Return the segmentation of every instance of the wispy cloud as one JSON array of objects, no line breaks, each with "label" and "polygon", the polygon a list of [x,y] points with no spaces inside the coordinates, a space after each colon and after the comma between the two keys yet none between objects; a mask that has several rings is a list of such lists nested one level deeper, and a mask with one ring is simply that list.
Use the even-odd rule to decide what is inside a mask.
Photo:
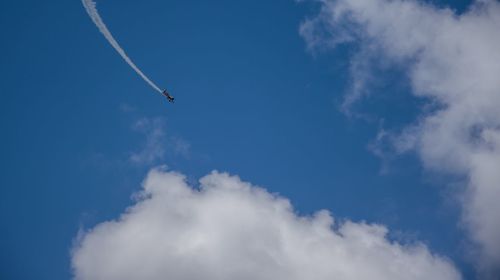
[{"label": "wispy cloud", "polygon": [[[497,202],[500,198],[500,108],[500,41],[500,4],[496,1],[476,1],[465,13],[458,15],[449,9],[442,9],[417,1],[389,0],[323,0],[321,14],[304,22],[301,31],[311,48],[321,45],[329,47],[342,42],[345,35],[337,39],[336,34],[348,34],[359,42],[369,52],[361,55],[368,59],[373,57],[405,68],[411,83],[412,91],[415,96],[427,98],[433,105],[433,111],[423,111],[414,124],[399,132],[384,132],[385,139],[389,139],[398,152],[416,151],[427,168],[441,172],[457,174],[466,178],[468,187],[463,199],[464,221],[472,238],[480,248],[481,256],[479,263],[485,273],[498,276],[500,265],[500,206]],[[346,98],[346,104],[358,99],[360,95],[355,92]],[[354,80],[361,83],[367,79],[353,70]],[[317,32],[326,28],[332,32]]]},{"label": "wispy cloud", "polygon": [[133,164],[146,165],[158,164],[164,161],[168,155],[181,157],[186,159],[190,157],[191,146],[188,142],[179,136],[171,136],[167,135],[167,131],[166,120],[160,117],[154,118],[142,118],[136,121],[135,122],[132,127],[134,131],[140,133],[145,137],[141,147],[130,155],[129,159]]},{"label": "wispy cloud", "polygon": [[143,118],[136,121],[133,126],[134,130],[144,135],[145,136],[145,140],[140,150],[132,153],[130,157],[130,161],[137,164],[152,164],[165,158],[167,141],[166,140],[166,134],[165,130],[166,128],[164,119],[158,118],[150,119],[148,118]]}]

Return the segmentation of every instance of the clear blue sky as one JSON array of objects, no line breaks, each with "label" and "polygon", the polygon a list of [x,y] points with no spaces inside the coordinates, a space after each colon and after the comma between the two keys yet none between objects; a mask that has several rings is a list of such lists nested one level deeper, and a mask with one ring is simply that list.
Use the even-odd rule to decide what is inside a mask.
[{"label": "clear blue sky", "polygon": [[[138,66],[158,84],[169,89],[176,98],[176,103],[172,105],[146,85],[122,60],[108,44],[87,16],[80,1],[0,1],[0,33],[2,37],[0,72],[0,132],[1,175],[0,181],[0,279],[67,279],[71,278],[70,249],[80,227],[88,228],[100,222],[114,218],[131,202],[130,196],[140,189],[140,183],[150,167],[164,164],[187,175],[193,181],[214,169],[237,174],[246,180],[289,198],[300,213],[308,214],[323,208],[330,210],[335,217],[386,224],[392,230],[425,242],[433,251],[451,258],[466,275],[471,275],[471,268],[463,258],[463,233],[458,226],[458,208],[446,199],[446,189],[440,187],[441,181],[423,170],[417,158],[410,155],[388,162],[387,172],[381,173],[384,163],[367,149],[379,129],[379,122],[348,118],[338,110],[349,82],[348,63],[352,51],[343,47],[318,56],[307,52],[304,40],[299,36],[298,27],[307,16],[316,13],[317,5],[286,0],[264,1],[130,1],[97,1],[101,15],[114,35]],[[409,86],[400,80],[399,73],[388,73],[389,81],[378,89],[384,92],[361,104],[363,112],[391,127],[397,127],[412,121],[416,113],[415,100],[405,93]],[[181,139],[190,146],[188,156],[169,151],[172,141],[165,140],[166,157],[149,165],[136,165],[128,160],[131,153],[141,149],[146,137],[132,127],[141,118],[164,119],[166,139]],[[469,1],[441,1],[441,5],[452,5],[460,11]]]}]

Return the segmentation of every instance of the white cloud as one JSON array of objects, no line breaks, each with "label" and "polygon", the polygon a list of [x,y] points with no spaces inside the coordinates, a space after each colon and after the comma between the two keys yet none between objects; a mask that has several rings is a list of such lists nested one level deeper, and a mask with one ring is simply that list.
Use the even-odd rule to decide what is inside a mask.
[{"label": "white cloud", "polygon": [[341,223],[334,221],[327,211],[320,211],[311,217],[300,216],[295,213],[288,200],[251,185],[225,173],[213,172],[201,179],[199,190],[188,186],[183,175],[154,168],[144,181],[140,199],[117,220],[102,223],[81,235],[71,257],[76,280],[178,279],[257,280],[262,279],[311,280],[331,279],[344,280],[349,279],[396,280],[417,279],[460,279],[460,275],[446,259],[432,255],[423,244],[403,245],[386,239],[387,229],[382,226],[348,221]]},{"label": "white cloud", "polygon": [[[458,15],[449,9],[441,9],[413,0],[339,0],[335,1],[323,0],[321,14],[303,23],[301,33],[311,48],[330,46],[356,38],[368,52],[367,57],[377,56],[380,60],[406,67],[414,96],[427,97],[439,107],[431,112],[423,112],[416,122],[398,134],[392,134],[393,143],[400,152],[414,150],[418,152],[425,166],[434,170],[462,175],[467,178],[468,187],[463,200],[464,220],[472,238],[480,247],[482,269],[500,267],[500,202],[500,147],[500,4],[496,1],[477,1],[465,13]],[[361,83],[366,79],[353,71],[355,81]],[[351,95],[346,99],[350,102],[360,96]],[[336,35],[341,34],[340,40]]]},{"label": "white cloud", "polygon": [[164,159],[166,152],[165,148],[164,148],[166,140],[165,125],[165,121],[160,118],[148,119],[150,118],[143,118],[136,121],[133,126],[133,129],[145,135],[146,139],[141,150],[136,152],[132,153],[130,157],[130,161],[137,164],[152,164],[160,160]]},{"label": "white cloud", "polygon": [[150,166],[158,163],[164,160],[167,156],[172,157],[180,157],[185,159],[189,159],[191,154],[191,144],[179,136],[167,136],[166,129],[166,120],[160,117],[152,118],[148,118],[144,117],[134,122],[132,127],[134,131],[141,133],[145,138],[141,148],[130,155],[128,160],[135,164]]}]

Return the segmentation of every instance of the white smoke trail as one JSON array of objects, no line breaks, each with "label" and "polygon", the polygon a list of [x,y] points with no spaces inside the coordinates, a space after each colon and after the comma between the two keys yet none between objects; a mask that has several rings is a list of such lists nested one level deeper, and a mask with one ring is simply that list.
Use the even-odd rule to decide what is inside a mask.
[{"label": "white smoke trail", "polygon": [[96,3],[92,0],[81,0],[87,12],[95,24],[107,40],[112,46],[120,55],[131,67],[138,74],[152,87],[157,91],[161,93],[163,91],[147,77],[134,63],[127,55],[125,52],[114,38],[106,26],[99,14],[96,8]]}]

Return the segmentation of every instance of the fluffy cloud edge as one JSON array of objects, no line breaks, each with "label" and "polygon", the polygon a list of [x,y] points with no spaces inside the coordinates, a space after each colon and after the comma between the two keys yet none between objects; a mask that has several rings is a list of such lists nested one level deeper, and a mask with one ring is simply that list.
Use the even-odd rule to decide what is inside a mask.
[{"label": "fluffy cloud edge", "polygon": [[241,279],[344,279],[461,279],[460,274],[448,259],[432,254],[424,244],[401,244],[387,239],[388,229],[381,225],[350,221],[336,222],[328,211],[322,210],[311,216],[302,216],[297,214],[287,199],[242,181],[239,177],[215,171],[201,179],[199,188],[190,187],[186,182],[184,175],[156,167],[150,171],[143,183],[143,189],[134,205],[128,208],[117,220],[104,222],[87,231],[81,233],[72,252],[72,264],[76,280],[102,279]]}]

